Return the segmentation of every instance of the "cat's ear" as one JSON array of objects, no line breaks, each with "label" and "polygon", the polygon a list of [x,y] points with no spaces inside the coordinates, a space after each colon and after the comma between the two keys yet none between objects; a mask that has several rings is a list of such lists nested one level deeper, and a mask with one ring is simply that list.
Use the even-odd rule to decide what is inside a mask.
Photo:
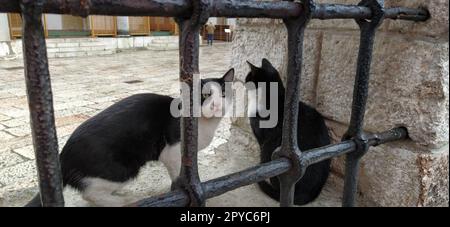
[{"label": "cat's ear", "polygon": [[233,82],[234,78],[235,72],[234,68],[231,68],[222,78],[223,81],[226,82]]},{"label": "cat's ear", "polygon": [[270,62],[270,61],[265,58],[263,58],[262,61],[262,68],[266,70],[273,70],[275,69],[271,63]]},{"label": "cat's ear", "polygon": [[256,72],[258,70],[256,69],[260,69],[259,68],[248,61],[247,62],[247,63],[250,67],[252,73]]}]

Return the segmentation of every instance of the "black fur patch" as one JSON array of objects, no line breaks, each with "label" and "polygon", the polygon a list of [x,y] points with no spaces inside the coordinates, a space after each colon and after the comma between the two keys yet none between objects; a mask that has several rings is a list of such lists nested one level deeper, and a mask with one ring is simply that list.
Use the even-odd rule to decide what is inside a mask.
[{"label": "black fur patch", "polygon": [[[246,78],[246,82],[254,82],[255,84],[259,82],[278,82],[278,114],[279,118],[276,128],[260,128],[259,124],[261,120],[265,120],[267,118],[261,118],[258,114],[250,119],[252,130],[260,146],[261,152],[261,163],[269,162],[275,149],[281,145],[282,127],[284,108],[285,89],[278,72],[268,60],[264,59],[260,68],[250,64],[251,71]],[[314,109],[300,101],[299,111],[298,130],[298,140],[300,150],[304,151],[328,145],[331,143],[327,128],[323,117]],[[328,177],[330,170],[330,159],[322,162],[309,166],[304,176],[296,185],[294,201],[295,205],[304,205],[314,200],[320,193]],[[266,182],[260,182],[259,185],[262,191],[274,199],[279,200],[279,180],[275,177],[270,179],[270,184]],[[268,109],[270,106],[270,95],[266,95],[266,103]],[[267,84],[267,92],[270,92],[270,88]]]}]

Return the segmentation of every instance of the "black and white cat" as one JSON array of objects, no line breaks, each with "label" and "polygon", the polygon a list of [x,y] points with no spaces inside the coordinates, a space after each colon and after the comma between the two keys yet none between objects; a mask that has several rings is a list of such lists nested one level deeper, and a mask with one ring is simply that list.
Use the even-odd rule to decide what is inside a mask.
[{"label": "black and white cat", "polygon": [[[246,78],[246,83],[250,82],[254,84],[257,91],[247,92],[253,96],[249,98],[249,110],[251,115],[250,122],[253,132],[260,146],[261,152],[261,163],[269,162],[275,149],[281,145],[283,117],[284,110],[285,88],[278,72],[267,59],[263,59],[261,69],[248,62],[251,69]],[[300,150],[304,151],[315,148],[321,147],[330,144],[330,138],[323,117],[316,110],[300,101],[299,111],[298,130],[298,143]],[[295,191],[294,204],[299,205],[304,205],[314,200],[320,193],[328,177],[330,169],[330,159],[308,167],[302,179],[296,184]],[[258,183],[262,191],[274,199],[279,200],[280,191],[278,177],[270,178],[270,182],[264,181]],[[278,109],[278,120],[276,126],[272,128],[261,128],[260,123],[271,117],[262,117],[258,112],[264,107],[266,111],[272,106]],[[269,84],[272,82],[277,83],[277,94],[271,94],[271,88]],[[270,95],[277,95],[278,105],[271,104]],[[264,88],[260,86],[265,86],[265,95],[263,92]]]},{"label": "black and white cat", "polygon": [[[73,133],[65,145],[61,153],[60,158],[64,187],[68,185],[81,192],[83,199],[97,206],[122,206],[133,201],[123,196],[114,195],[113,193],[121,188],[128,182],[137,176],[140,170],[148,161],[159,160],[165,165],[171,178],[172,182],[178,177],[181,166],[180,135],[180,118],[172,116],[170,108],[173,101],[178,101],[171,97],[149,93],[134,95],[119,101],[80,125]],[[229,97],[224,97],[225,83],[234,81],[234,69],[230,69],[222,78],[206,79],[201,80],[201,92],[207,85],[209,93],[201,95],[201,104],[202,114],[198,121],[198,146],[199,150],[206,148],[212,140],[215,132],[222,118],[217,116],[223,116],[229,102]],[[26,206],[41,206],[39,193]]]}]

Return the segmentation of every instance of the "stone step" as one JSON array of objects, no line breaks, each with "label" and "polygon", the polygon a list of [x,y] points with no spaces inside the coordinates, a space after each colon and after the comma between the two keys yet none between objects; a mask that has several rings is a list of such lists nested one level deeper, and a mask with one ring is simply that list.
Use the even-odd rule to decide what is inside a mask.
[{"label": "stone step", "polygon": [[76,57],[91,56],[106,55],[116,53],[116,46],[112,41],[112,39],[104,38],[87,38],[67,38],[47,39],[47,50],[49,58],[55,58]]},{"label": "stone step", "polygon": [[86,47],[101,46],[106,45],[105,43],[97,41],[98,42],[83,42],[77,43],[73,42],[61,43],[48,43],[47,46],[49,48],[57,48],[74,47]]},{"label": "stone step", "polygon": [[64,53],[70,52],[87,51],[97,51],[108,50],[112,50],[117,49],[113,46],[109,46],[104,45],[100,46],[95,46],[77,47],[58,48],[49,48],[46,50],[50,53],[55,53],[59,52]]},{"label": "stone step", "polygon": [[92,51],[84,51],[64,52],[52,52],[54,53],[49,52],[48,55],[49,58],[62,58],[77,57],[96,56],[108,55],[115,54],[116,52],[116,50],[99,50],[95,51],[91,50]]},{"label": "stone step", "polygon": [[177,50],[178,48],[178,43],[157,43],[159,44],[153,43],[151,43],[147,45],[146,48],[150,50],[168,50]]},{"label": "stone step", "polygon": [[171,39],[165,38],[167,39],[153,39],[152,42],[153,43],[157,44],[162,43],[175,43],[173,42],[177,43],[178,41],[178,39]]},{"label": "stone step", "polygon": [[[84,38],[57,38],[47,39],[46,44],[49,58],[68,57],[102,55],[105,50],[105,54],[116,53],[118,50],[146,48],[150,50],[178,50],[178,36],[146,36],[144,37],[127,37],[117,38],[113,37],[95,38],[86,37]],[[22,56],[21,40],[14,40],[11,45],[13,50],[11,54],[5,49],[9,46],[0,46],[0,55],[1,57],[9,55],[13,55]]]},{"label": "stone step", "polygon": [[89,42],[97,42],[98,40],[98,38],[82,37],[80,38],[52,38],[46,39],[46,43],[68,43],[66,42],[72,43]]},{"label": "stone step", "polygon": [[80,44],[80,47],[91,47],[100,46],[104,46],[107,44],[103,42],[102,43],[99,39],[99,41],[93,42],[82,42],[78,43]]}]

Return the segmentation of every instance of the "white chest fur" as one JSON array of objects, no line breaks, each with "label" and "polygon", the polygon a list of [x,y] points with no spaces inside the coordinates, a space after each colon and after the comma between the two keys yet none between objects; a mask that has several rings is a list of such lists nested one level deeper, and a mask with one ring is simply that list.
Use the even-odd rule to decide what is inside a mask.
[{"label": "white chest fur", "polygon": [[261,88],[257,88],[259,89],[248,91],[248,116],[251,117],[255,117],[257,112],[262,112],[260,111],[264,110],[265,105],[264,98],[265,98],[264,90]]},{"label": "white chest fur", "polygon": [[[180,142],[172,145],[166,145],[160,155],[159,160],[164,164],[168,171],[172,181],[174,181],[178,176],[180,172],[181,166],[181,155]],[[211,142],[214,137],[215,132],[220,122],[221,118],[212,118],[208,119],[200,118],[198,125],[198,149],[201,150],[207,147]]]}]

